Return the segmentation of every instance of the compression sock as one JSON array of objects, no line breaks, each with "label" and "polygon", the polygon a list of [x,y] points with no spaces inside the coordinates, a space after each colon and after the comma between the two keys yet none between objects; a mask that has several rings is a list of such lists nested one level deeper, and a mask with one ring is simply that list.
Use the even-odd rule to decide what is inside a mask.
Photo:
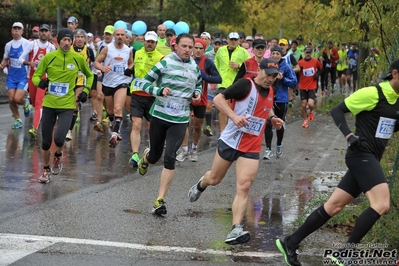
[{"label": "compression sock", "polygon": [[310,214],[305,221],[293,234],[289,236],[287,243],[289,247],[294,247],[298,246],[301,241],[316,230],[326,223],[331,217],[332,216],[329,216],[325,210],[323,205],[317,209]]},{"label": "compression sock", "polygon": [[367,233],[381,216],[380,214],[376,212],[373,208],[369,207],[361,213],[359,217],[356,220],[356,222],[352,232],[348,240],[348,243],[356,243],[354,244],[360,243],[361,240]]}]

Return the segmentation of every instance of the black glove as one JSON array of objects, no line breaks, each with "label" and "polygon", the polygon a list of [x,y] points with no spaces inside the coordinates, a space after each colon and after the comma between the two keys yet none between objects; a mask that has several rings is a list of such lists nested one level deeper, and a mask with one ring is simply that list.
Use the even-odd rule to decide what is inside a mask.
[{"label": "black glove", "polygon": [[318,71],[314,77],[314,80],[318,80],[320,75],[320,71],[319,73]]},{"label": "black glove", "polygon": [[358,149],[361,147],[361,142],[359,136],[353,134],[347,139],[348,145],[348,147],[353,150]]},{"label": "black glove", "polygon": [[41,79],[38,85],[38,88],[45,89],[47,88],[49,83],[48,80],[49,79]]},{"label": "black glove", "polygon": [[124,74],[125,76],[129,76],[129,78],[132,74],[133,76],[133,70],[128,68],[126,70],[125,68]]},{"label": "black glove", "polygon": [[78,97],[77,101],[83,103],[85,103],[87,100],[87,93],[84,91],[82,91],[78,96]]}]

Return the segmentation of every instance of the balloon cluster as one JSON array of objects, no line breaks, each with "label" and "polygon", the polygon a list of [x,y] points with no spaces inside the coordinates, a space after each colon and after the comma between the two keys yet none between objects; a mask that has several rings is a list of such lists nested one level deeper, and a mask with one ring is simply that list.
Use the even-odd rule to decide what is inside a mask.
[{"label": "balloon cluster", "polygon": [[[174,22],[170,20],[166,20],[163,24],[165,25],[167,29],[174,29],[174,30],[177,36],[178,35],[184,33],[189,33],[190,29],[189,25],[185,22],[183,21],[179,21],[179,22],[175,24]],[[138,35],[142,35],[146,33],[147,29],[147,25],[144,21],[138,20],[133,23],[131,27],[133,34]],[[119,20],[115,22],[114,27],[115,29],[120,28],[127,30],[130,23],[125,22],[121,20]]]}]

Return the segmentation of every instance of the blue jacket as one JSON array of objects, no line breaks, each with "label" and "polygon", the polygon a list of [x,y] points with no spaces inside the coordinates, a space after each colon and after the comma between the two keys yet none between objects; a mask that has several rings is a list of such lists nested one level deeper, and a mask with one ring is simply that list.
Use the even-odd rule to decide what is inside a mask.
[{"label": "blue jacket", "polygon": [[298,85],[298,81],[295,73],[291,67],[284,58],[282,58],[279,63],[279,70],[282,74],[284,78],[280,80],[276,80],[277,86],[276,85],[277,88],[275,92],[275,102],[278,103],[288,103],[289,101],[288,88],[294,88]]}]

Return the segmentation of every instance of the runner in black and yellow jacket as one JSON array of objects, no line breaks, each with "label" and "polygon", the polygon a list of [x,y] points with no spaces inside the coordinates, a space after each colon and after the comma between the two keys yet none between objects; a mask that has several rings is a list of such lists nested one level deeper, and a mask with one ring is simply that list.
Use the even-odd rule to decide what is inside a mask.
[{"label": "runner in black and yellow jacket", "polygon": [[[73,116],[73,112],[76,106],[75,88],[79,71],[86,75],[86,86],[76,99],[81,102],[85,102],[93,81],[93,74],[82,56],[70,51],[70,47],[73,39],[73,32],[68,29],[61,29],[58,34],[58,49],[45,55],[34,74],[32,80],[34,85],[42,89],[47,89],[43,102],[42,127],[42,153],[44,169],[43,173],[40,177],[39,182],[44,183],[48,183],[52,174],[58,174],[62,169],[61,159],[64,140]],[[56,150],[54,155],[53,166],[50,172],[50,148],[53,138],[53,129],[56,121],[58,121],[56,131],[54,135],[54,141],[56,145]],[[47,79],[42,79],[43,74],[47,73]]]}]

